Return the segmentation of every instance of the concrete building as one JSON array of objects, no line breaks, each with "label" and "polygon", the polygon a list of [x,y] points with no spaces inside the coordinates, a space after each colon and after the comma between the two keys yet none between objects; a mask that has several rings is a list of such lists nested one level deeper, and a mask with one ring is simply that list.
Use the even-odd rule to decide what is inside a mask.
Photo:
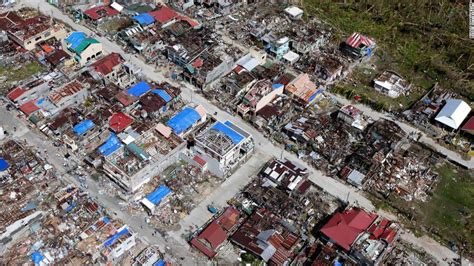
[{"label": "concrete building", "polygon": [[224,122],[217,122],[213,125],[204,131],[195,138],[195,146],[181,154],[184,160],[190,161],[197,155],[206,162],[208,170],[215,175],[221,177],[227,175],[253,152],[254,146],[253,140],[250,134],[228,121]]},{"label": "concrete building", "polygon": [[13,12],[8,12],[0,15],[0,28],[4,30],[8,33],[9,38],[27,50],[34,50],[37,44],[52,38],[60,40],[64,39],[66,36],[66,31],[61,24],[53,22],[52,18],[40,15],[32,18],[24,19],[20,17]]},{"label": "concrete building", "polygon": [[269,80],[261,80],[256,82],[245,95],[242,100],[242,103],[237,106],[237,112],[244,117],[250,114],[254,115],[261,109],[265,106],[272,102],[278,95],[282,95],[284,91],[284,85],[280,84],[274,84]]},{"label": "concrete building", "polygon": [[291,95],[292,95],[295,100],[299,103],[303,105],[308,105],[314,102],[322,93],[323,89],[317,89],[316,85],[311,81],[308,74],[301,74],[292,81],[285,87],[285,91]]},{"label": "concrete building", "polygon": [[345,122],[345,123],[361,130],[365,129],[368,123],[364,120],[362,116],[362,112],[357,108],[352,105],[346,105],[342,107],[341,107],[337,114],[337,118]]},{"label": "concrete building", "polygon": [[86,65],[102,55],[103,51],[102,43],[93,38],[89,38],[82,32],[72,32],[65,40],[65,45],[68,50],[72,53],[75,60],[80,66]]},{"label": "concrete building", "polygon": [[278,37],[273,33],[271,32],[262,37],[262,40],[266,51],[277,59],[281,59],[289,50],[290,46],[290,40],[287,36],[282,37]]},{"label": "concrete building", "polygon": [[406,95],[410,92],[411,85],[408,81],[404,79],[399,75],[393,72],[388,71],[384,71],[378,78],[374,79],[374,88],[378,91],[382,93],[387,95],[392,98],[396,98],[402,95]]},{"label": "concrete building", "polygon": [[87,98],[88,94],[88,87],[76,80],[73,81],[60,87],[49,94],[48,99],[55,107],[50,109],[46,104],[45,106],[45,110],[53,114],[57,113],[67,107],[81,103]]},{"label": "concrete building", "polygon": [[284,9],[284,13],[290,17],[290,18],[294,20],[298,20],[302,18],[304,12],[303,11],[303,10],[295,6],[291,6]]}]

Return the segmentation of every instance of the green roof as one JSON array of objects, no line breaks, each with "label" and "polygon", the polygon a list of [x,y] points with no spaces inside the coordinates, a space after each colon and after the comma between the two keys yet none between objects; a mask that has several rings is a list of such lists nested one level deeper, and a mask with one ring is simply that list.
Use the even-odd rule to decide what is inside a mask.
[{"label": "green roof", "polygon": [[91,44],[97,43],[101,43],[95,39],[91,38],[86,38],[74,49],[73,50],[79,55]]}]

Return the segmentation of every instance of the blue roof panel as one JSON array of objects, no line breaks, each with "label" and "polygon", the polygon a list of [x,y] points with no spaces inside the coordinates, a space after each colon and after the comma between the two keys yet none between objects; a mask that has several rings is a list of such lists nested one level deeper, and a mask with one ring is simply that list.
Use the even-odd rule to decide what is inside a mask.
[{"label": "blue roof panel", "polygon": [[173,130],[176,134],[180,134],[188,129],[198,121],[202,118],[201,117],[198,112],[194,110],[195,109],[189,107],[185,107],[181,112],[177,114],[169,120],[166,124],[173,129]]},{"label": "blue roof panel", "polygon": [[172,98],[165,90],[159,89],[156,89],[152,90],[152,93],[159,95],[165,102],[169,102],[173,99]]},{"label": "blue roof panel", "polygon": [[105,241],[103,245],[106,247],[110,246],[118,239],[122,236],[128,233],[129,232],[128,228],[125,228],[123,229],[110,237],[110,238]]},{"label": "blue roof panel", "polygon": [[32,259],[35,264],[40,264],[42,260],[43,262],[44,257],[40,252],[36,251],[37,252],[32,253],[31,258],[32,256]]},{"label": "blue roof panel", "polygon": [[165,266],[166,264],[166,262],[164,260],[160,259],[160,260],[154,263],[153,266]]},{"label": "blue roof panel", "polygon": [[123,146],[123,145],[115,135],[116,134],[112,133],[111,134],[104,144],[103,145],[99,147],[99,152],[105,156],[108,156],[112,154],[116,151]]},{"label": "blue roof panel", "polygon": [[150,85],[144,81],[141,81],[133,86],[127,90],[127,94],[137,97],[139,97],[141,96],[150,90]]},{"label": "blue roof panel", "polygon": [[0,171],[4,171],[8,169],[9,168],[9,164],[5,159],[1,158],[0,159]]},{"label": "blue roof panel", "polygon": [[220,122],[218,122],[211,128],[214,130],[222,133],[231,139],[231,141],[235,144],[239,144],[244,138],[244,136],[243,136],[228,126]]},{"label": "blue roof panel", "polygon": [[164,197],[171,193],[171,189],[164,185],[161,185],[161,186],[147,196],[146,199],[148,200],[155,205],[159,205],[159,204]]},{"label": "blue roof panel", "polygon": [[134,16],[133,15],[133,19],[137,21],[140,25],[144,26],[149,25],[154,23],[155,21],[154,17],[147,13],[141,13],[141,14]]},{"label": "blue roof panel", "polygon": [[73,130],[76,135],[81,135],[83,134],[95,126],[95,124],[90,120],[88,119],[81,122],[73,127]]},{"label": "blue roof panel", "polygon": [[86,40],[86,34],[83,32],[73,32],[66,38],[66,42],[70,44],[70,48],[74,50],[80,45],[85,38]]}]

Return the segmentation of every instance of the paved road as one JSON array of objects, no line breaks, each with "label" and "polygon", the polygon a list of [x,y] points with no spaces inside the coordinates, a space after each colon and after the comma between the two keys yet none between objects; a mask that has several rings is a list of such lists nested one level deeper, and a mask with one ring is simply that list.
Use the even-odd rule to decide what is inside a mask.
[{"label": "paved road", "polygon": [[[209,113],[218,112],[216,119],[223,120],[229,120],[238,125],[251,134],[257,144],[257,153],[265,154],[268,156],[280,157],[281,153],[285,157],[306,167],[310,168],[307,164],[299,159],[296,155],[282,150],[281,148],[274,145],[259,132],[239,118],[222,111],[201,96],[194,93],[194,88],[188,84],[181,84],[182,91],[182,95],[185,100],[191,100],[196,103],[203,105]],[[357,204],[369,210],[373,210],[374,206],[363,194],[354,188],[329,177],[325,176],[322,172],[312,169],[312,173],[309,178],[316,184],[331,194],[344,200],[348,199],[352,203]],[[135,56],[127,54],[116,44],[103,37],[97,37],[101,42],[105,50],[109,52],[116,52],[121,54],[133,64],[141,68],[143,75],[150,79],[158,82],[166,81],[177,86],[176,82],[156,72],[154,68],[146,64]],[[84,32],[88,34],[92,33],[90,30],[83,26],[75,23],[68,17],[56,8],[41,0],[22,0],[21,3],[34,8],[39,8],[44,13],[52,16],[63,21],[75,30]],[[440,260],[445,257],[452,259],[459,256],[433,240],[433,245],[427,246],[423,246],[424,241],[412,236],[405,238],[412,243],[425,248],[427,252]],[[247,171],[247,175],[253,174],[244,168],[246,167],[242,167],[233,175],[239,175]],[[220,193],[225,191],[227,187],[223,186],[215,192]],[[203,214],[203,210],[199,208],[195,213]],[[367,111],[368,114],[378,115],[373,111]],[[365,112],[365,108],[361,109]],[[404,234],[409,236],[409,233]]]}]

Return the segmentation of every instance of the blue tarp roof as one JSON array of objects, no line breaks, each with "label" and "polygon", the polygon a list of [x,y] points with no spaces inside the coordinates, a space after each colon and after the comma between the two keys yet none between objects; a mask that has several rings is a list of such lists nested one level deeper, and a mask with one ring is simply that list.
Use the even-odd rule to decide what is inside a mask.
[{"label": "blue tarp roof", "polygon": [[8,169],[9,168],[9,164],[8,163],[5,159],[1,158],[0,159],[0,171],[4,171]]},{"label": "blue tarp roof", "polygon": [[173,129],[173,131],[177,134],[179,134],[185,131],[198,121],[202,118],[201,117],[198,112],[194,110],[195,109],[189,107],[185,107],[181,112],[177,114],[169,120],[166,124]]},{"label": "blue tarp roof", "polygon": [[173,99],[172,98],[165,90],[159,89],[156,89],[152,90],[152,93],[159,95],[165,102],[169,102]]},{"label": "blue tarp roof", "polygon": [[284,87],[284,85],[279,83],[274,84],[272,85],[272,89],[276,90],[274,89],[280,89],[278,88]]},{"label": "blue tarp roof", "polygon": [[312,95],[311,95],[308,101],[308,102],[312,102],[316,97],[324,91],[324,89],[319,89]]},{"label": "blue tarp roof", "polygon": [[70,48],[74,50],[79,46],[86,37],[86,34],[83,32],[72,32],[66,39],[66,43],[67,41],[70,45]]},{"label": "blue tarp roof", "polygon": [[167,263],[163,260],[161,259],[159,260],[152,265],[154,266],[165,266],[166,264]]},{"label": "blue tarp roof", "polygon": [[171,189],[164,185],[161,185],[161,186],[147,196],[146,199],[148,200],[155,205],[159,205],[159,204],[163,198],[167,196],[170,192],[171,194]]},{"label": "blue tarp roof", "polygon": [[96,125],[92,122],[93,121],[88,119],[81,122],[73,127],[73,131],[74,131],[76,135],[81,135],[88,131],[90,129],[94,127]]},{"label": "blue tarp roof", "polygon": [[136,97],[139,97],[144,94],[150,90],[150,88],[149,84],[144,81],[141,81],[133,86],[127,90],[127,94],[132,95]]},{"label": "blue tarp roof", "polygon": [[102,220],[104,223],[108,224],[110,221],[111,220],[107,217],[103,217]]},{"label": "blue tarp roof", "polygon": [[128,233],[129,232],[128,228],[125,228],[123,229],[110,237],[110,238],[105,241],[103,245],[106,247],[110,246],[111,245],[118,239],[122,236]]},{"label": "blue tarp roof", "polygon": [[214,130],[221,132],[230,138],[234,144],[237,144],[241,142],[244,138],[244,136],[243,136],[228,126],[220,122],[218,122],[211,128]]},{"label": "blue tarp roof", "polygon": [[123,145],[119,140],[114,133],[111,133],[111,134],[109,137],[102,146],[99,147],[99,152],[105,156],[108,156],[112,154],[117,150],[123,146]]},{"label": "blue tarp roof", "polygon": [[36,264],[40,264],[40,263],[44,258],[44,257],[40,252],[36,251],[37,252],[32,253],[31,257],[34,263]]},{"label": "blue tarp roof", "polygon": [[149,25],[154,23],[155,21],[154,17],[147,13],[141,13],[141,14],[134,16],[133,15],[133,19],[137,21],[140,25],[145,25],[143,26]]}]

